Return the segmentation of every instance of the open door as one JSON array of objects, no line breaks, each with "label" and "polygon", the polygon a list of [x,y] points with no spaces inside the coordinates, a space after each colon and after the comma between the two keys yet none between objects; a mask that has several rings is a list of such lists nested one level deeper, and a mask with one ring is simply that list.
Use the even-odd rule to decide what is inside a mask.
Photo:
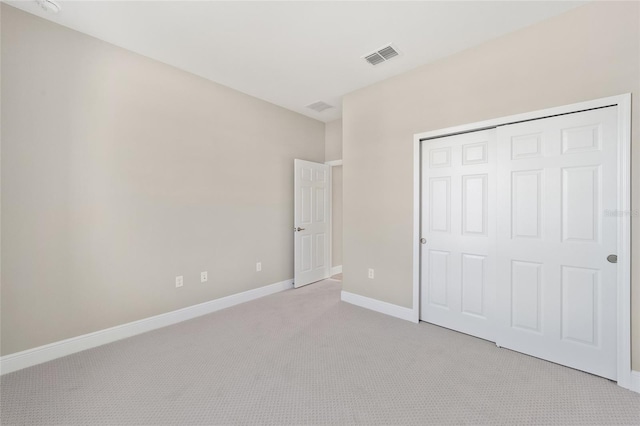
[{"label": "open door", "polygon": [[299,287],[330,277],[330,193],[330,166],[318,163],[295,159],[294,164],[295,173],[294,186],[294,287]]}]

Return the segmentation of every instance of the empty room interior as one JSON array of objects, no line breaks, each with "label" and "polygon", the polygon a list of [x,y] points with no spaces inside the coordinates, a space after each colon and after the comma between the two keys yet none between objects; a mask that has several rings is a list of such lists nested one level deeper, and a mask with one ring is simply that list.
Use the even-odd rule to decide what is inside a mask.
[{"label": "empty room interior", "polygon": [[640,425],[640,1],[154,1],[0,0],[0,136],[0,423],[4,425],[207,425],[416,424]]}]

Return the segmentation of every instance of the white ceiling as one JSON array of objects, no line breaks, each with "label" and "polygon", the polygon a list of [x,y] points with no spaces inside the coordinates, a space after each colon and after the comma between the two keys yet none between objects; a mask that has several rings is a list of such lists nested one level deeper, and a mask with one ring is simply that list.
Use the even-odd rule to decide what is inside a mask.
[{"label": "white ceiling", "polygon": [[[452,2],[392,1],[384,2],[362,1],[340,2],[318,1],[279,2],[263,1],[252,2],[184,1],[61,1],[62,11],[57,14],[46,13],[33,1],[6,1],[11,5],[71,28],[324,122],[341,117],[341,98],[347,93],[564,12],[585,2],[540,1]],[[392,41],[402,55],[375,67],[366,63],[362,57]],[[319,113],[304,107],[316,101],[324,101],[336,107]]]}]

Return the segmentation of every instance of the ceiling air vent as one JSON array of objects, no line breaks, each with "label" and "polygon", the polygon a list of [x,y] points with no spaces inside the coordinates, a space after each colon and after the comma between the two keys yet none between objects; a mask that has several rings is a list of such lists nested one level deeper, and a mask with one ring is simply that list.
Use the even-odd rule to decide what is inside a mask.
[{"label": "ceiling air vent", "polygon": [[393,58],[399,55],[399,53],[392,45],[388,45],[382,48],[381,48],[374,52],[363,57],[369,64],[373,65],[377,65]]},{"label": "ceiling air vent", "polygon": [[322,112],[325,110],[333,108],[334,107],[322,101],[318,101],[318,102],[313,103],[306,106],[308,108],[314,110],[318,112]]},{"label": "ceiling air vent", "polygon": [[376,52],[376,53],[371,54],[366,56],[365,59],[368,62],[372,65],[376,65],[380,63],[385,62],[385,60],[381,55]]}]

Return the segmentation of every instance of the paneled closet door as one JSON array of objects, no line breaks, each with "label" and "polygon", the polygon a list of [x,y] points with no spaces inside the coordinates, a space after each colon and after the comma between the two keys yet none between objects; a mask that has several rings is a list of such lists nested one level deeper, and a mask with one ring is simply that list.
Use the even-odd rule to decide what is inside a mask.
[{"label": "paneled closet door", "polygon": [[422,142],[422,237],[425,241],[421,247],[421,320],[493,341],[495,337],[494,306],[495,282],[495,257],[496,219],[495,129],[440,138]]},{"label": "paneled closet door", "polygon": [[499,323],[496,343],[501,346],[612,379],[616,379],[616,265],[613,261],[617,246],[616,218],[614,213],[617,206],[617,147],[616,106],[498,127],[497,132],[497,190],[498,196],[497,219],[497,312]]}]

